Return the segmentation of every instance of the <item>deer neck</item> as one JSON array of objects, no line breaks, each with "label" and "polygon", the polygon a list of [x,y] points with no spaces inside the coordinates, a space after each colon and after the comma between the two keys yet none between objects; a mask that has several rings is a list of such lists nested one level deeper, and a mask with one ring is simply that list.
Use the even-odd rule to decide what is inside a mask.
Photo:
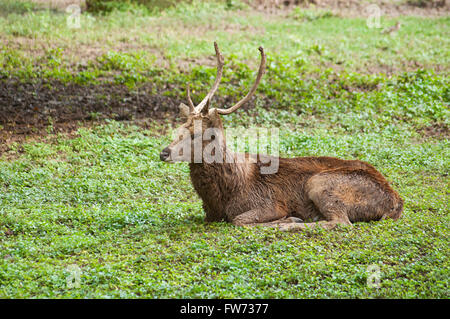
[{"label": "deer neck", "polygon": [[210,183],[218,184],[227,191],[233,191],[239,188],[239,186],[245,185],[247,180],[249,177],[252,170],[252,166],[250,162],[241,158],[230,149],[226,145],[225,139],[223,139],[223,143],[220,143],[220,147],[216,148],[216,152],[220,155],[215,156],[217,160],[210,162],[204,160],[200,163],[190,163],[191,177],[202,180],[206,180]]},{"label": "deer neck", "polygon": [[244,193],[251,177],[254,168],[250,162],[241,160],[235,153],[228,149],[224,138],[219,151],[220,151],[222,161],[217,161],[210,163],[203,161],[200,163],[190,163],[190,172],[191,180],[196,191],[203,201],[207,217],[211,220],[218,220],[224,217],[224,208],[231,199]]}]

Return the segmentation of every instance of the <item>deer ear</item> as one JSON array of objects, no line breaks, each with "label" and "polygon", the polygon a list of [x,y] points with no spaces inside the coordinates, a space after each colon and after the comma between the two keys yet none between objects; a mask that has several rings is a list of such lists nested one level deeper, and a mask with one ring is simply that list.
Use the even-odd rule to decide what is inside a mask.
[{"label": "deer ear", "polygon": [[190,108],[186,105],[184,103],[180,103],[179,107],[180,111],[180,115],[183,117],[188,117],[190,114]]}]

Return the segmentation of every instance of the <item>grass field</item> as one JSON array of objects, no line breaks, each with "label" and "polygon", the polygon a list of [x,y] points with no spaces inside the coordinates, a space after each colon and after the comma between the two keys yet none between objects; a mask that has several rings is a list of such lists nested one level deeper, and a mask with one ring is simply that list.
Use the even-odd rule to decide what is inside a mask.
[{"label": "grass field", "polygon": [[[185,84],[190,81],[195,101],[199,101],[208,90],[215,76],[213,41],[217,41],[225,58],[224,77],[214,102],[230,104],[244,95],[253,81],[258,61],[258,46],[263,45],[268,55],[267,71],[250,108],[224,118],[225,127],[279,127],[281,157],[326,155],[368,161],[382,172],[405,201],[404,217],[397,221],[386,220],[327,231],[319,229],[287,234],[272,229],[236,227],[226,223],[204,223],[201,202],[190,185],[188,164],[167,164],[159,161],[159,152],[169,143],[172,130],[180,123],[169,110],[165,120],[117,121],[110,119],[86,123],[70,133],[54,132],[51,118],[43,132],[9,142],[0,159],[0,298],[449,298],[449,132],[449,16],[382,15],[379,28],[368,28],[365,16],[344,16],[324,9],[302,8],[274,13],[259,11],[237,1],[184,4],[154,13],[139,7],[104,15],[80,14],[80,29],[69,29],[65,12],[40,9],[35,3],[6,0],[0,6],[0,84],[11,79],[25,83],[57,82],[61,85],[125,85],[131,92],[151,83],[155,93],[185,103]],[[381,30],[401,21],[402,26],[395,34],[381,34]],[[368,286],[374,275],[371,268],[378,268],[379,288]],[[14,136],[14,125],[4,122],[1,129]],[[80,279],[75,286],[71,285],[74,276]]]}]

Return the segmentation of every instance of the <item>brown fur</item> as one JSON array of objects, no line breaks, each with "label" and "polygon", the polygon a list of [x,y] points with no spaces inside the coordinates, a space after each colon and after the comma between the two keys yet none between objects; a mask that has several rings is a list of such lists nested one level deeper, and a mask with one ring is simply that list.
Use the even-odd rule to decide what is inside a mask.
[{"label": "brown fur", "polygon": [[[202,200],[207,221],[227,221],[237,225],[261,225],[279,228],[283,230],[296,230],[319,225],[326,228],[332,228],[339,223],[349,225],[353,222],[379,220],[386,217],[397,219],[402,215],[403,201],[386,180],[372,165],[358,160],[346,160],[330,157],[314,157],[280,158],[278,172],[265,175],[260,173],[261,162],[258,155],[246,155],[246,162],[222,163],[190,163],[190,177],[196,191]],[[184,126],[189,129],[193,138],[192,123],[194,119],[202,121],[202,131],[210,127],[218,128],[223,140],[220,151],[222,155],[237,156],[229,151],[224,138],[222,122],[214,108],[198,114],[191,114]],[[181,142],[177,138],[164,152],[169,155],[174,145]],[[250,156],[259,160],[255,163],[249,161]]]}]

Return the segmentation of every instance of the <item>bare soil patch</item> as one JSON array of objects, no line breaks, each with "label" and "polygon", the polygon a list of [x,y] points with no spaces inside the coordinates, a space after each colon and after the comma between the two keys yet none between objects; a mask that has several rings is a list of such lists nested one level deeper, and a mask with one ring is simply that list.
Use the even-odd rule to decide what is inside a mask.
[{"label": "bare soil patch", "polygon": [[445,139],[450,139],[450,130],[449,126],[444,123],[437,123],[430,126],[428,126],[419,131],[421,132],[420,133],[426,137],[432,138]]},{"label": "bare soil patch", "polygon": [[50,132],[72,132],[82,125],[87,125],[96,121],[107,119],[113,119],[121,121],[137,121],[145,119],[162,120],[174,114],[180,101],[164,95],[164,91],[171,89],[168,87],[156,94],[151,83],[144,84],[138,88],[131,90],[127,86],[116,84],[98,84],[94,85],[66,84],[55,81],[50,82],[22,83],[17,80],[0,81],[0,154],[8,150],[11,143],[24,140],[31,136],[40,135],[46,135]]},{"label": "bare soil patch", "polygon": [[278,13],[289,10],[298,6],[308,8],[312,6],[316,8],[329,10],[337,15],[347,17],[365,17],[372,13],[375,5],[380,11],[382,16],[395,17],[401,15],[406,15],[432,17],[447,16],[450,12],[450,5],[449,1],[443,0],[391,0],[369,1],[371,2],[356,0],[255,0],[257,1],[246,0],[247,4],[258,10],[273,13]]},{"label": "bare soil patch", "polygon": [[84,9],[85,5],[85,0],[32,0],[30,1],[38,4],[43,7],[47,7],[51,9],[65,10],[68,6],[73,5],[77,5]]},{"label": "bare soil patch", "polygon": [[[185,97],[179,97],[167,96],[167,92],[173,92],[175,88],[171,84],[167,84],[163,87],[157,87],[150,83],[143,83],[138,87],[131,89],[124,85],[110,83],[90,84],[86,85],[71,83],[66,84],[56,81],[38,81],[34,83],[28,82],[24,83],[16,79],[0,80],[0,155],[10,150],[13,143],[44,137],[51,133],[62,133],[71,134],[82,126],[90,126],[107,119],[131,122],[143,127],[151,127],[153,122],[175,121],[178,113],[178,105],[182,102],[186,103]],[[235,102],[231,97],[214,97],[213,104],[224,105],[229,105]],[[243,106],[244,110],[253,108],[255,104],[255,99]],[[265,99],[264,104],[271,105],[270,99]]]}]

